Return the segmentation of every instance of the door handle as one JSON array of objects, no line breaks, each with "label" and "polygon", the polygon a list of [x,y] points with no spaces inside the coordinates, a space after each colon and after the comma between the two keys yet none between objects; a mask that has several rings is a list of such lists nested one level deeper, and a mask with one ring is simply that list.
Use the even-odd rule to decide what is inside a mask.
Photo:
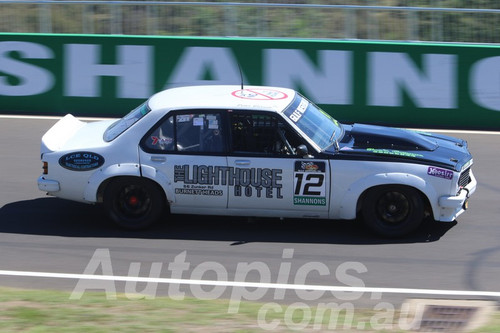
[{"label": "door handle", "polygon": [[150,160],[154,162],[166,162],[166,157],[162,156],[151,156]]},{"label": "door handle", "polygon": [[237,165],[250,165],[250,160],[236,160],[235,163]]}]

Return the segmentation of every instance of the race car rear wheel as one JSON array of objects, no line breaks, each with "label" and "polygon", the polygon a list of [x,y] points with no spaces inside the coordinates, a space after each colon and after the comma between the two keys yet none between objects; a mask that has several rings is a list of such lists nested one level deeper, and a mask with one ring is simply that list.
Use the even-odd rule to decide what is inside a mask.
[{"label": "race car rear wheel", "polygon": [[390,186],[380,186],[370,189],[365,196],[362,205],[362,211],[363,219],[368,228],[380,235],[387,237],[397,237],[405,235],[415,230],[422,222],[424,218],[424,203],[420,194],[416,189],[405,186],[392,185]]},{"label": "race car rear wheel", "polygon": [[159,219],[163,212],[165,207],[165,202],[163,194],[160,187],[150,181],[135,177],[123,177],[112,180],[105,189],[103,202],[109,216],[116,224],[127,229],[142,229],[148,227]]}]

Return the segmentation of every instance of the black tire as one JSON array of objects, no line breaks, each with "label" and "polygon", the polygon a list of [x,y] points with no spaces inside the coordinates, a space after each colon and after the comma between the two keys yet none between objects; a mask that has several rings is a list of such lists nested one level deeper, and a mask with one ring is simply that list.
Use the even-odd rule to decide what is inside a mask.
[{"label": "black tire", "polygon": [[164,196],[161,188],[151,181],[135,177],[125,177],[112,180],[107,186],[104,192],[104,206],[111,220],[120,226],[127,229],[134,230],[143,229],[150,226],[158,220],[164,212],[165,206]]},{"label": "black tire", "polygon": [[419,227],[424,218],[424,203],[421,195],[416,189],[405,186],[392,185],[388,186],[380,186],[370,189],[366,194],[362,203],[362,214],[365,225],[372,231],[379,235],[386,237],[400,237],[409,234]]}]

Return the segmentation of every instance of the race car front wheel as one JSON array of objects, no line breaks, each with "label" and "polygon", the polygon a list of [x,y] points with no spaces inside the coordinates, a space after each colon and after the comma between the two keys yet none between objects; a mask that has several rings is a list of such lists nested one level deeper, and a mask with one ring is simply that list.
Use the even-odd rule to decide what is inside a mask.
[{"label": "race car front wheel", "polygon": [[365,196],[362,205],[362,211],[363,219],[368,228],[381,236],[390,237],[396,237],[403,236],[415,230],[420,225],[424,218],[424,203],[420,194],[416,189],[405,186],[391,185],[389,186],[380,186],[370,189]]},{"label": "race car front wheel", "polygon": [[146,228],[158,220],[164,211],[165,206],[165,202],[163,194],[159,186],[150,181],[136,177],[122,177],[113,180],[109,183],[104,192],[103,202],[109,216],[115,223],[124,228],[133,230]]}]

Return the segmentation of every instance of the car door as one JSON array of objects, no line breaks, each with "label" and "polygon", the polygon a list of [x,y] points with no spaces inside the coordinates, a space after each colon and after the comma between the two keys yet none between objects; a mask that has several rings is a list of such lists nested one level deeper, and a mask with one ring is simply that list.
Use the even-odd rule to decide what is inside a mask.
[{"label": "car door", "polygon": [[141,166],[149,166],[154,168],[165,175],[169,182],[175,197],[169,199],[174,201],[170,207],[172,212],[189,210],[194,213],[196,209],[227,209],[228,185],[223,177],[227,169],[225,133],[222,124],[222,112],[211,110],[185,110],[171,112],[154,126],[142,139],[140,145],[140,156]]},{"label": "car door", "polygon": [[307,143],[277,114],[259,111],[253,111],[240,112],[234,111],[229,114],[231,145],[228,157],[228,165],[230,172],[228,208],[233,210],[247,210],[248,214],[264,216],[305,217],[327,217],[329,204],[330,180],[330,169],[326,159],[315,158],[311,156],[304,158],[297,154],[297,146]]}]

